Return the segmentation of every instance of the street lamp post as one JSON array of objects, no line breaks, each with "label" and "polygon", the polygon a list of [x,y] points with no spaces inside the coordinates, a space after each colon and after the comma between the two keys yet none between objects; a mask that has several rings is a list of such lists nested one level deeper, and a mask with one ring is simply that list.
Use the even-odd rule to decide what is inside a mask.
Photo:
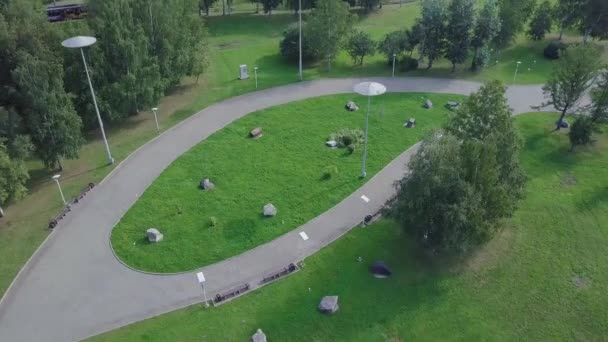
[{"label": "street lamp post", "polygon": [[203,294],[203,298],[204,304],[207,308],[209,305],[207,299],[206,292],[204,284],[206,281],[206,280],[202,271],[197,273],[197,277],[198,281],[202,288]]},{"label": "street lamp post", "polygon": [[515,84],[516,80],[516,79],[518,72],[519,67],[522,62],[521,61],[517,61],[516,63],[516,67],[514,75],[513,83]]},{"label": "street lamp post", "polygon": [[301,81],[303,80],[302,61],[302,0],[299,0],[299,12],[298,10],[299,16],[299,80]]},{"label": "street lamp post", "polygon": [[52,178],[56,183],[58,187],[62,200],[65,206],[67,203],[65,199],[64,194],[63,194],[61,186],[59,182],[60,174],[55,174],[57,175],[52,176]]},{"label": "street lamp post", "polygon": [[158,108],[156,107],[155,107],[151,109],[154,115],[157,131],[159,134],[160,132],[160,130],[158,121],[157,116],[157,112]]},{"label": "street lamp post", "polygon": [[102,120],[99,111],[94,90],[92,84],[89,72],[84,53],[83,48],[94,44],[97,38],[85,36],[76,36],[71,38],[67,39],[62,42],[62,45],[67,48],[80,49],[81,54],[83,62],[93,101],[97,116],[106,150],[109,164],[113,164],[114,160],[111,154],[110,148],[106,137],[104,128]]},{"label": "street lamp post", "polygon": [[354,92],[368,97],[368,103],[365,121],[364,142],[364,147],[362,159],[362,172],[361,177],[364,178],[366,177],[366,168],[367,148],[368,132],[369,120],[369,116],[371,104],[371,97],[374,96],[380,95],[386,92],[386,87],[380,83],[372,82],[364,82],[357,84],[354,88]]},{"label": "street lamp post", "polygon": [[258,67],[257,66],[255,67],[254,68],[255,84],[255,88],[258,89],[258,78],[257,73]]},{"label": "street lamp post", "polygon": [[392,69],[392,77],[396,76],[395,75],[395,69],[396,55],[397,54],[393,53]]}]

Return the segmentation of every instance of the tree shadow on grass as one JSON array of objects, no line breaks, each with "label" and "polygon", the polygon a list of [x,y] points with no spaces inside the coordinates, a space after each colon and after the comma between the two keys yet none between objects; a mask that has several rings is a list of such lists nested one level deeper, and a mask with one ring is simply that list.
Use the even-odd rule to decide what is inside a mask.
[{"label": "tree shadow on grass", "polygon": [[590,193],[587,193],[583,198],[583,199],[576,204],[579,209],[590,210],[598,207],[603,204],[608,203],[608,185],[603,187],[597,188]]}]

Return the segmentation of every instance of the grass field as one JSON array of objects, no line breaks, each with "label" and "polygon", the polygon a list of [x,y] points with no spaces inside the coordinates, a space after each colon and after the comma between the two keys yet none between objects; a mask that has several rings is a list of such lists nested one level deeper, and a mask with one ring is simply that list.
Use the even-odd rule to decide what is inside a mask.
[{"label": "grass field", "polygon": [[[159,120],[164,130],[214,102],[254,90],[254,80],[240,81],[236,79],[239,64],[246,63],[250,66],[260,66],[259,86],[265,88],[297,81],[296,67],[285,64],[278,56],[278,44],[283,28],[295,18],[291,12],[279,12],[271,16],[250,14],[253,6],[245,0],[234,1],[244,12],[228,17],[212,16],[209,20],[211,63],[207,72],[198,83],[187,80],[159,103]],[[4,292],[18,271],[48,233],[44,228],[50,218],[60,210],[61,202],[54,183],[49,178],[55,172],[44,169],[40,162],[34,161],[29,164],[32,177],[29,194],[24,200],[4,208],[7,216],[0,220],[0,282],[0,295]],[[514,47],[502,52],[498,64],[478,74],[472,74],[464,70],[466,66],[460,66],[456,73],[450,75],[448,62],[438,61],[432,70],[398,75],[434,76],[482,79],[500,78],[510,84],[513,80],[515,58],[523,62],[517,82],[540,83],[545,79],[551,65],[539,56],[546,42],[536,43],[520,38]],[[98,132],[89,135],[87,145],[81,150],[79,159],[64,161],[65,170],[62,174],[62,184],[67,197],[73,196],[88,183],[100,181],[114,167],[106,165],[104,148]],[[156,135],[154,120],[151,112],[143,112],[120,125],[106,125],[110,146],[117,162],[121,161],[130,153]],[[376,40],[386,33],[412,24],[419,11],[418,2],[387,6],[381,10],[359,19],[357,27],[370,32]],[[323,65],[309,65],[305,70],[305,78],[357,76],[390,76],[390,69],[380,55],[367,58],[363,67],[352,67],[349,57],[342,53],[335,62],[331,73],[327,73]]]},{"label": "grass field", "polygon": [[[517,117],[516,123],[526,141],[521,159],[529,178],[526,195],[514,217],[506,222],[501,233],[483,249],[463,260],[430,260],[419,253],[395,223],[386,219],[366,229],[357,229],[308,259],[303,270],[289,277],[218,308],[205,309],[197,305],[123,328],[92,339],[96,341],[244,341],[258,328],[262,328],[271,341],[402,341],[413,340],[432,341],[451,340],[602,341],[608,334],[607,306],[608,276],[606,246],[608,239],[608,134],[595,134],[595,144],[570,154],[567,135],[552,131],[556,115],[535,113]],[[318,314],[316,307],[321,296],[335,293],[340,296],[340,311],[331,317]],[[394,276],[384,280],[371,278],[366,267],[375,260],[383,260],[393,267]]]},{"label": "grass field", "polygon": [[[244,252],[293,229],[324,212],[361,186],[366,181],[360,178],[361,148],[350,154],[344,149],[331,149],[325,146],[327,136],[344,128],[364,128],[365,110],[347,112],[343,104],[352,99],[361,104],[366,101],[363,97],[345,94],[315,98],[279,106],[250,114],[219,131],[179,158],[153,183],[113,230],[112,244],[118,256],[132,267],[152,272],[174,272],[194,269]],[[374,98],[370,125],[367,166],[369,178],[413,144],[421,139],[425,133],[441,124],[449,111],[442,106],[449,100],[460,99],[460,96],[431,94],[398,94],[392,93]],[[150,244],[145,241],[145,229],[156,227],[163,232],[165,239],[160,244]],[[264,218],[261,214],[262,206],[271,201],[279,210],[275,218]],[[213,191],[203,192],[197,187],[203,177],[209,177],[217,185]],[[256,140],[247,137],[248,131],[257,126],[264,128],[264,136]],[[329,167],[336,167],[339,171],[329,179],[323,179],[324,171]],[[416,128],[408,129],[402,126],[411,116],[416,118]],[[429,97],[436,105],[430,110],[422,108],[422,102]],[[217,226],[210,226],[209,221],[212,216],[218,219]]]}]

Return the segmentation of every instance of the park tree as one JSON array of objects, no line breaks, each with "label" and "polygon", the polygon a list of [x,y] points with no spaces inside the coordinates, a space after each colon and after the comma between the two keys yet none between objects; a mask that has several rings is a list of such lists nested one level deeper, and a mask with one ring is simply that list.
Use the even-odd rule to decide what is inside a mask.
[{"label": "park tree", "polygon": [[506,189],[499,179],[496,156],[496,144],[471,139],[463,141],[448,132],[432,134],[423,140],[417,154],[413,156],[409,164],[410,173],[398,183],[398,194],[392,212],[405,231],[414,237],[423,247],[437,253],[446,254],[465,252],[489,240],[497,229],[497,222],[509,213],[504,209],[510,207]]},{"label": "park tree", "polygon": [[585,145],[591,142],[591,138],[594,128],[594,124],[592,118],[588,116],[584,115],[579,115],[572,124],[568,133],[569,138],[571,145],[570,151],[574,151],[576,146]]},{"label": "park tree", "polygon": [[453,0],[450,5],[448,11],[448,21],[446,35],[447,44],[446,57],[452,64],[452,72],[454,72],[457,64],[461,64],[466,60],[470,46],[471,40],[471,34],[474,24],[474,0]]},{"label": "park tree", "polygon": [[342,47],[353,24],[353,20],[348,8],[347,4],[340,0],[325,0],[319,2],[307,21],[308,28],[307,33],[316,40],[319,53],[327,60],[328,70],[331,70],[331,62]]},{"label": "park tree", "polygon": [[209,12],[211,8],[217,1],[218,0],[199,0],[199,16],[200,14],[200,13],[204,13],[208,16],[209,16]]},{"label": "park tree", "polygon": [[302,10],[306,10],[314,8],[316,4],[317,0],[286,0],[286,7],[292,9],[294,12],[294,14],[297,14],[299,9],[299,2],[301,1]]},{"label": "park tree", "polygon": [[19,159],[14,159],[10,157],[6,147],[2,141],[0,141],[0,217],[4,217],[4,212],[2,208],[6,206],[7,203],[21,199],[26,194],[27,190],[25,185],[29,177],[27,170],[23,161]]},{"label": "park tree", "polygon": [[377,47],[378,51],[385,55],[389,64],[391,64],[393,60],[394,55],[398,56],[407,51],[411,51],[408,39],[408,30],[400,30],[391,32],[385,35],[383,39],[379,42]]},{"label": "park tree", "polygon": [[471,68],[474,72],[481,67],[487,65],[489,58],[489,44],[499,32],[501,27],[500,21],[498,4],[496,0],[486,0],[484,5],[477,15],[477,19],[472,38],[471,43],[473,50],[473,58]]},{"label": "park tree", "polygon": [[584,42],[587,43],[590,38],[608,39],[608,1],[604,0],[583,0],[583,4],[579,13],[579,26],[584,35]]},{"label": "park tree", "polygon": [[598,50],[590,46],[581,45],[571,47],[563,53],[563,57],[558,60],[554,66],[552,73],[549,79],[543,87],[544,95],[549,98],[547,102],[543,103],[541,107],[552,106],[561,113],[556,124],[556,130],[560,130],[564,118],[568,111],[575,109],[578,105],[586,91],[591,87],[593,79],[599,68],[599,54]]},{"label": "park tree", "polygon": [[591,97],[592,103],[590,107],[590,112],[593,123],[595,124],[608,122],[608,71],[603,71],[596,83],[596,87],[592,89],[590,93]]},{"label": "park tree", "polygon": [[[298,23],[293,23],[287,27],[283,33],[283,38],[280,42],[279,46],[281,55],[288,61],[292,63],[298,63],[299,59],[299,27]],[[314,42],[312,37],[308,32],[308,23],[303,22],[302,32],[303,30],[302,41],[302,58],[303,62],[310,62],[315,60],[318,58],[319,52]]]},{"label": "park tree", "polygon": [[521,147],[521,139],[514,128],[511,109],[508,104],[506,96],[506,88],[500,81],[492,81],[483,85],[480,89],[469,96],[455,114],[450,118],[445,126],[445,130],[461,140],[465,141],[470,140],[489,142],[496,144],[496,156],[499,182],[505,187],[509,202],[505,212],[512,213],[518,200],[522,197],[525,178],[524,172],[519,163],[519,154]]},{"label": "park tree", "polygon": [[282,2],[282,0],[260,0],[260,2],[262,5],[264,13],[271,15],[272,14],[272,10],[276,9]]},{"label": "park tree", "polygon": [[373,9],[381,8],[382,4],[382,0],[358,0],[357,4],[363,8],[365,12],[369,12],[375,10]]},{"label": "park tree", "polygon": [[508,47],[519,33],[523,31],[525,23],[527,23],[535,4],[535,0],[499,0],[499,17],[501,25],[499,30],[493,41],[496,48],[500,49],[504,49]]},{"label": "park tree", "polygon": [[558,23],[559,31],[559,40],[562,40],[563,36],[563,33],[565,29],[573,27],[581,17],[584,4],[585,0],[558,0],[555,4],[553,16]]},{"label": "park tree", "polygon": [[355,64],[362,65],[365,56],[373,55],[375,53],[376,43],[374,42],[369,34],[361,31],[355,31],[348,40],[346,44],[346,49]]},{"label": "park tree", "polygon": [[536,40],[541,40],[545,38],[546,33],[551,32],[551,28],[553,24],[552,16],[553,16],[555,12],[552,5],[549,1],[544,1],[535,10],[529,25],[529,30],[528,28],[527,34],[531,39]]},{"label": "park tree", "polygon": [[444,52],[446,43],[446,18],[447,20],[446,4],[444,0],[427,0],[422,3],[422,16],[420,20],[422,39],[420,50],[421,56],[426,58],[428,62],[427,69],[431,68],[434,61],[442,56]]}]

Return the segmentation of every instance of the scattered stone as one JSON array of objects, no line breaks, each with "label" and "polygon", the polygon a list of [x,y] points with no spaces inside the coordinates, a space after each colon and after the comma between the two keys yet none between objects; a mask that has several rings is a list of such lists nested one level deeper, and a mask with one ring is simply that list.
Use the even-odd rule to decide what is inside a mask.
[{"label": "scattered stone", "polygon": [[384,262],[380,261],[376,261],[373,265],[370,266],[370,271],[375,277],[380,278],[385,278],[391,275],[392,271]]},{"label": "scattered stone", "polygon": [[348,101],[345,106],[345,109],[352,112],[352,111],[356,111],[360,108],[356,105],[356,103],[352,101]]},{"label": "scattered stone", "polygon": [[257,329],[256,333],[253,336],[252,334],[251,341],[254,342],[266,342],[267,340],[266,336],[261,329]]},{"label": "scattered stone", "polygon": [[326,145],[329,147],[333,148],[337,147],[338,143],[334,140],[330,140],[326,142]]},{"label": "scattered stone", "polygon": [[263,132],[262,128],[261,127],[257,127],[252,130],[251,130],[249,134],[251,138],[258,138],[262,136]]},{"label": "scattered stone", "polygon": [[433,106],[432,102],[428,99],[426,100],[425,100],[424,104],[424,108],[429,109],[431,109]]},{"label": "scattered stone", "polygon": [[206,178],[202,180],[200,184],[200,188],[204,190],[210,190],[214,189],[215,185],[213,182],[211,182],[209,178]]},{"label": "scattered stone", "polygon": [[272,217],[276,215],[277,213],[277,209],[273,204],[269,203],[263,207],[263,215],[267,217]]},{"label": "scattered stone", "polygon": [[575,286],[580,289],[584,289],[588,287],[590,282],[586,279],[582,277],[578,276],[576,276],[572,278],[572,280]]},{"label": "scattered stone", "polygon": [[332,314],[338,311],[339,307],[338,300],[338,296],[327,296],[323,297],[318,307],[319,310],[323,313]]},{"label": "scattered stone", "polygon": [[575,176],[571,173],[569,171],[564,177],[561,182],[561,185],[565,187],[568,186],[573,186],[577,184],[577,180]]},{"label": "scattered stone", "polygon": [[448,101],[447,103],[447,107],[450,109],[457,109],[460,105],[460,103],[456,101]]},{"label": "scattered stone", "polygon": [[415,126],[415,118],[411,118],[403,125],[407,128],[414,128]]},{"label": "scattered stone", "polygon": [[358,256],[357,259],[358,262],[362,262],[363,260],[364,259],[360,256]]},{"label": "scattered stone", "polygon": [[[562,119],[560,126],[562,128],[569,128],[570,126],[570,125],[566,118]],[[558,122],[555,123],[558,124],[559,120]]]},{"label": "scattered stone", "polygon": [[153,243],[160,242],[162,239],[163,241],[164,236],[158,229],[154,228],[151,228],[146,231],[148,241]]}]

